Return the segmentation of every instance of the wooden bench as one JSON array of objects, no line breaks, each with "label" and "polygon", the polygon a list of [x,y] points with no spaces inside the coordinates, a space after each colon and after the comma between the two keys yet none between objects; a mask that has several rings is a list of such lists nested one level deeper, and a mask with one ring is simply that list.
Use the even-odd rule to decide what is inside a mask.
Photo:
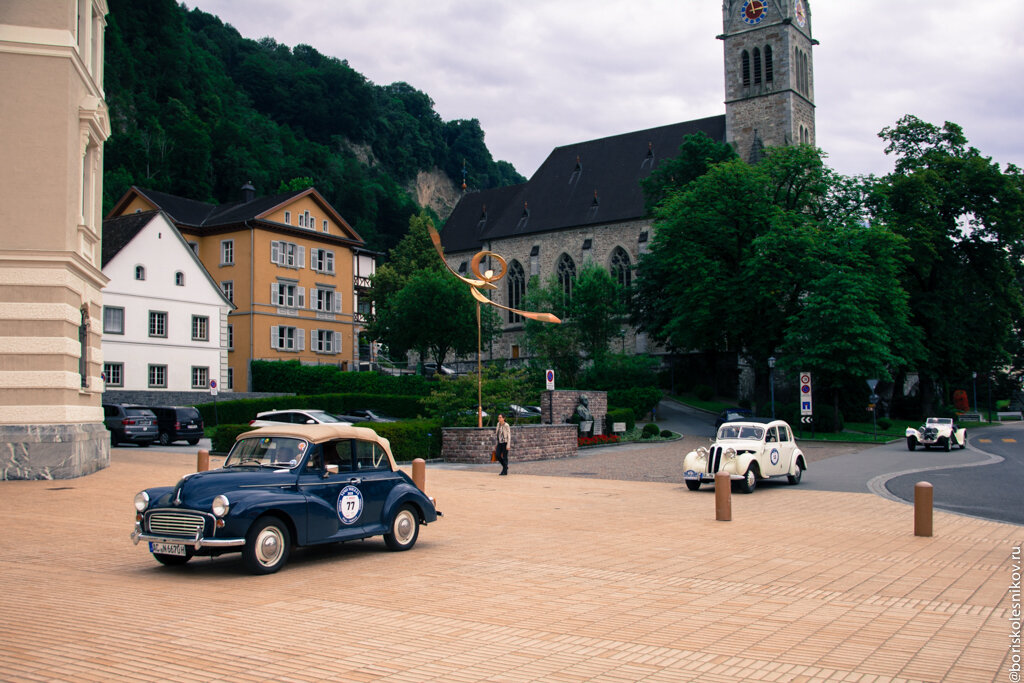
[{"label": "wooden bench", "polygon": [[996,413],[998,421],[1003,421],[1003,418],[1015,418],[1024,421],[1024,413],[1021,411],[1004,411]]},{"label": "wooden bench", "polygon": [[982,417],[980,413],[972,413],[967,412],[961,413],[958,417],[959,421],[966,422],[983,422]]}]

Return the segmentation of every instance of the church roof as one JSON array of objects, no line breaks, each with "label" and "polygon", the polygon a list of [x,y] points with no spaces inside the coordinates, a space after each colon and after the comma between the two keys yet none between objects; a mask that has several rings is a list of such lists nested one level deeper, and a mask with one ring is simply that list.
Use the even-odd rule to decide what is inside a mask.
[{"label": "church roof", "polygon": [[484,241],[591,225],[601,225],[643,218],[646,214],[644,196],[640,184],[663,159],[676,157],[684,136],[702,131],[716,141],[725,141],[725,115],[719,115],[555,148],[527,183],[465,194],[441,231],[442,244],[448,253],[477,250]]}]

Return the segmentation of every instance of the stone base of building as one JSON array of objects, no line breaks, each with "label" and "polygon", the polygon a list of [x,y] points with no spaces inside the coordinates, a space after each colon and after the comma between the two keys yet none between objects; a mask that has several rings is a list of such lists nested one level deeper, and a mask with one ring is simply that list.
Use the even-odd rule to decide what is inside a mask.
[{"label": "stone base of building", "polygon": [[45,480],[68,479],[84,476],[108,467],[110,463],[110,433],[102,423],[83,424],[29,425],[0,425],[0,480]]},{"label": "stone base of building", "polygon": [[[573,424],[558,424],[554,425],[523,425],[511,427],[512,438],[509,453],[509,463],[570,457],[577,455],[577,427]],[[495,428],[463,428],[453,427],[442,429],[442,457],[447,462],[480,464],[490,462],[490,456],[495,444]]]}]

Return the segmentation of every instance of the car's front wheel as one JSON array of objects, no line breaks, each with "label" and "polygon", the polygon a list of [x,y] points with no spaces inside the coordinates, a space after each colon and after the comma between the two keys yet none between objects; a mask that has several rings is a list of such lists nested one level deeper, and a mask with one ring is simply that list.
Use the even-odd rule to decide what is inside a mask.
[{"label": "car's front wheel", "polygon": [[255,574],[268,574],[276,572],[287,562],[291,548],[291,537],[287,525],[276,517],[268,516],[256,521],[249,530],[243,550],[243,559],[249,571]]},{"label": "car's front wheel", "polygon": [[740,482],[740,490],[746,494],[752,493],[755,489],[757,484],[757,476],[756,469],[752,464],[746,472],[743,479]]},{"label": "car's front wheel", "polygon": [[788,484],[795,485],[799,484],[802,478],[802,474],[803,468],[798,464],[795,470],[795,473],[787,475]]},{"label": "car's front wheel", "polygon": [[158,438],[160,444],[166,446],[170,444],[171,440],[169,434],[166,432],[161,431],[159,435],[159,440]]},{"label": "car's front wheel", "polygon": [[960,449],[962,450],[966,448],[966,434],[964,434],[962,439],[959,444]]},{"label": "car's front wheel", "polygon": [[690,491],[698,491],[701,485],[701,481],[697,480],[686,480],[685,483],[687,487]]},{"label": "car's front wheel", "polygon": [[412,548],[417,540],[419,521],[412,507],[408,505],[404,505],[399,509],[392,523],[390,532],[384,535],[385,543],[390,550],[397,551],[404,551]]},{"label": "car's front wheel", "polygon": [[909,451],[915,451],[917,444],[917,439],[912,436],[907,436],[907,447]]},{"label": "car's front wheel", "polygon": [[952,448],[952,444],[953,438],[952,436],[945,438],[943,448],[945,452],[950,452]]}]

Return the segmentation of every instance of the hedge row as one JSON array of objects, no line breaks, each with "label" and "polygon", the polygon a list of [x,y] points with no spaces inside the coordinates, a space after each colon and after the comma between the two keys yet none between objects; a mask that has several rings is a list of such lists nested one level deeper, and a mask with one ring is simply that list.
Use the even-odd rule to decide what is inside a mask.
[{"label": "hedge row", "polygon": [[608,405],[620,408],[628,408],[632,409],[635,419],[641,419],[655,408],[662,397],[662,391],[657,387],[647,386],[649,387],[637,387],[626,389],[614,389],[607,392]]},{"label": "hedge row", "polygon": [[607,413],[606,418],[606,424],[605,433],[609,434],[613,433],[613,426],[615,422],[625,423],[627,433],[634,429],[636,418],[634,412],[631,408],[610,408]]},{"label": "hedge row", "polygon": [[421,397],[404,395],[384,395],[369,393],[283,396],[255,399],[245,399],[202,404],[196,406],[202,415],[205,424],[210,425],[247,423],[255,418],[258,413],[263,411],[302,408],[312,408],[324,410],[333,414],[344,414],[350,410],[367,409],[398,418],[416,418],[422,414]]},{"label": "hedge row", "polygon": [[[406,462],[419,458],[428,459],[440,457],[441,447],[441,426],[439,422],[430,420],[412,420],[392,423],[381,423],[363,422],[356,426],[371,428],[381,436],[389,440],[392,452],[396,460]],[[222,424],[215,429],[211,438],[211,450],[216,453],[227,453],[239,434],[253,429],[247,424]]]},{"label": "hedge row", "polygon": [[422,376],[414,375],[391,376],[374,372],[348,372],[331,365],[303,365],[298,361],[253,361],[251,365],[254,391],[291,393],[307,395],[342,393],[370,393],[424,396],[429,395],[433,383]]}]

